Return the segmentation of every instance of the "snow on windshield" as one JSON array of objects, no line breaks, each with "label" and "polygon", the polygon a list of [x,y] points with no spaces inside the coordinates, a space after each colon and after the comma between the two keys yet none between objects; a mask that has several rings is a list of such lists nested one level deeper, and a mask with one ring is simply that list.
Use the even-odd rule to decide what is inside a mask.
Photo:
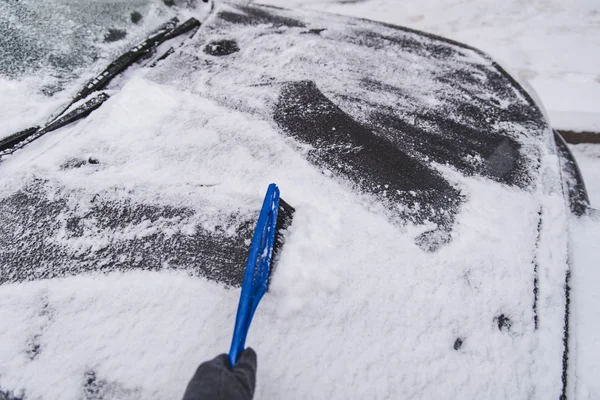
[{"label": "snow on windshield", "polygon": [[0,138],[37,124],[43,124],[48,117],[69,99],[80,86],[126,49],[147,36],[150,31],[156,28],[175,15],[175,10],[164,5],[162,1],[139,0],[131,1],[111,1],[89,0],[84,1],[52,0],[43,1],[23,0],[21,1],[0,1],[0,114],[2,118],[0,129]]}]

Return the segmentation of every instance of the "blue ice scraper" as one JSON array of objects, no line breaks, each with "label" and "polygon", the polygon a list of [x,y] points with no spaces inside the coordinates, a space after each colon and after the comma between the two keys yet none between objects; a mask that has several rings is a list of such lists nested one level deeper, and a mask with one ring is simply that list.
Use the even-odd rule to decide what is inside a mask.
[{"label": "blue ice scraper", "polygon": [[243,280],[231,347],[229,353],[230,366],[234,365],[244,348],[246,337],[255,311],[262,297],[267,290],[270,275],[273,264],[284,241],[282,232],[291,225],[294,209],[281,198],[279,188],[274,184],[270,184],[268,188],[256,226],[249,251]]}]

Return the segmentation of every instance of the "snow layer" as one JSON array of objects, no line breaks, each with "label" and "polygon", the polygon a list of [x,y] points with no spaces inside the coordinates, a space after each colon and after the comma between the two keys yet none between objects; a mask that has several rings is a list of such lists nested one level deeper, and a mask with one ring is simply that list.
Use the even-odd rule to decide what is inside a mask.
[{"label": "snow layer", "polygon": [[[536,190],[526,191],[478,177],[467,177],[443,165],[438,170],[468,198],[458,215],[452,241],[433,254],[422,251],[413,241],[426,227],[391,223],[384,207],[307,163],[298,144],[285,138],[255,110],[263,110],[265,93],[259,88],[238,88],[245,101],[237,110],[230,106],[240,99],[214,96],[210,80],[185,80],[164,70],[150,74],[138,72],[97,111],[86,119],[32,143],[0,164],[0,185],[4,196],[36,179],[73,195],[68,198],[82,207],[97,193],[117,201],[126,198],[138,203],[186,206],[196,210],[208,227],[221,223],[224,210],[234,209],[249,216],[259,205],[268,182],[278,182],[284,198],[298,210],[270,288],[256,315],[247,343],[259,354],[257,398],[488,398],[556,398],[561,391],[562,337],[567,220],[559,178],[558,161],[550,146],[541,146],[542,168]],[[239,293],[222,285],[170,271],[99,274],[0,286],[0,385],[28,398],[75,399],[86,397],[86,383],[92,371],[105,398],[179,398],[197,363],[228,350]],[[74,156],[99,158],[99,165],[65,171],[59,167]],[[534,327],[533,294],[534,262],[539,264],[538,330]],[[536,254],[538,211],[545,217]],[[511,317],[511,329],[497,326],[500,314]],[[174,229],[185,230],[185,221],[175,224]],[[104,236],[92,234],[93,246]],[[463,344],[454,349],[459,337]]]},{"label": "snow layer", "polygon": [[572,295],[572,318],[574,322],[574,327],[571,342],[575,354],[573,366],[574,370],[574,379],[575,399],[595,399],[600,398],[600,385],[598,378],[600,371],[600,324],[598,320],[598,310],[600,306],[600,293],[597,286],[600,281],[600,270],[598,266],[598,244],[600,240],[600,219],[597,213],[593,216],[571,221],[573,252],[573,270],[571,279]]},{"label": "snow layer", "polygon": [[[535,241],[537,203],[531,195],[477,179],[461,182],[471,200],[461,215],[456,234],[458,239],[434,255],[422,252],[414,243],[415,230],[395,227],[382,215],[369,211],[356,197],[307,168],[298,157],[291,157],[278,178],[283,192],[298,211],[270,290],[256,315],[247,343],[259,351],[258,398],[506,398],[528,393],[535,398],[546,398],[560,390],[560,336],[557,344],[551,324],[562,300],[562,292],[541,287],[540,332],[533,335],[531,289],[522,283],[531,281],[531,248]],[[29,396],[50,399],[81,398],[87,372],[93,370],[104,383],[107,398],[178,398],[197,363],[228,349],[238,292],[210,282],[167,273],[133,273],[103,276],[87,276],[22,284],[3,285],[0,289],[0,339],[0,377],[5,388],[24,388]],[[554,249],[556,260],[545,264],[560,288],[561,251]],[[494,318],[501,313],[512,316],[513,326],[510,332],[500,331]],[[250,174],[244,177],[256,183],[247,189],[255,192],[279,174],[257,177]],[[241,179],[241,166],[219,163],[214,170],[224,168]],[[302,180],[290,177],[293,168],[306,173]],[[548,198],[560,213],[562,197]],[[459,352],[452,348],[458,337],[465,343]],[[36,344],[40,345],[38,356],[30,356]],[[487,226],[502,226],[492,232]]]},{"label": "snow layer", "polygon": [[384,0],[343,1],[337,0],[261,0],[257,3],[270,4],[288,8],[302,7],[387,22],[441,35],[473,46],[486,52],[521,79],[529,81],[540,96],[549,113],[552,126],[557,129],[600,131],[600,51],[600,7],[596,0],[576,0],[567,3],[561,0],[506,1],[488,0],[426,0],[407,2]]},{"label": "snow layer", "polygon": [[[597,378],[600,374],[600,364],[598,355],[600,354],[600,326],[597,315],[600,308],[600,293],[597,286],[600,281],[600,270],[598,266],[598,244],[600,240],[600,219],[597,211],[593,211],[593,216],[571,221],[570,228],[573,233],[571,240],[573,248],[571,285],[572,289],[572,305],[574,325],[572,345],[574,356],[574,378],[575,394],[577,399],[595,399],[600,398],[600,385]],[[570,145],[571,150],[575,156],[584,178],[592,207],[600,209],[600,146],[595,144]]]},{"label": "snow layer", "polygon": [[59,107],[68,102],[68,95],[65,94],[49,97],[39,93],[39,89],[44,86],[42,77],[26,76],[18,80],[10,79],[0,76],[0,114],[3,119],[0,128],[0,139],[22,130],[38,125],[44,124],[49,115]]}]

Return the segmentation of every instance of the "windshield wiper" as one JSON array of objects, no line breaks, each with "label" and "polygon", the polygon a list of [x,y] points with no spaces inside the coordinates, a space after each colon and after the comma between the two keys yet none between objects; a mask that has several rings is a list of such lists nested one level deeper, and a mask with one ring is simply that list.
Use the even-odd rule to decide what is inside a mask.
[{"label": "windshield wiper", "polygon": [[85,117],[93,111],[101,106],[109,97],[106,93],[102,92],[64,116],[58,117],[48,124],[43,128],[35,127],[24,130],[10,136],[0,141],[0,157],[10,154],[23,147],[27,144],[49,132],[56,130],[60,128]]},{"label": "windshield wiper", "polygon": [[[199,27],[201,23],[195,18],[191,18],[178,26],[179,19],[175,17],[160,28],[143,41],[119,57],[105,68],[102,72],[84,86],[76,95],[70,103],[59,112],[57,116],[42,128],[38,126],[26,129],[18,132],[0,140],[0,159],[4,156],[10,154],[23,147],[27,144],[49,132],[53,131],[85,117],[104,103],[109,97],[106,93],[102,92],[70,112],[66,113],[74,104],[101,90],[107,86],[113,78],[141,59],[147,56],[163,43]],[[157,62],[169,56],[174,50],[170,47],[169,50],[153,63],[150,67],[155,66]]]},{"label": "windshield wiper", "polygon": [[88,96],[92,93],[102,89],[116,76],[124,71],[130,66],[148,54],[158,46],[166,41],[176,37],[200,26],[200,22],[194,18],[191,18],[182,24],[177,26],[178,19],[175,17],[156,32],[139,44],[119,57],[97,76],[89,82],[83,88],[66,108],[67,109],[78,101]]}]

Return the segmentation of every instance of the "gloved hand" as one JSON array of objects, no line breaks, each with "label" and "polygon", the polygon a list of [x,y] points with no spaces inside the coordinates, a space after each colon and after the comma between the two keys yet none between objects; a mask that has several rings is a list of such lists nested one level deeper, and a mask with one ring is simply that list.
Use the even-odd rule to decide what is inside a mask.
[{"label": "gloved hand", "polygon": [[184,395],[183,400],[251,400],[253,396],[255,388],[257,363],[257,356],[253,349],[247,348],[240,355],[234,367],[230,367],[228,356],[227,354],[222,354],[211,360],[200,365],[187,387]]}]

